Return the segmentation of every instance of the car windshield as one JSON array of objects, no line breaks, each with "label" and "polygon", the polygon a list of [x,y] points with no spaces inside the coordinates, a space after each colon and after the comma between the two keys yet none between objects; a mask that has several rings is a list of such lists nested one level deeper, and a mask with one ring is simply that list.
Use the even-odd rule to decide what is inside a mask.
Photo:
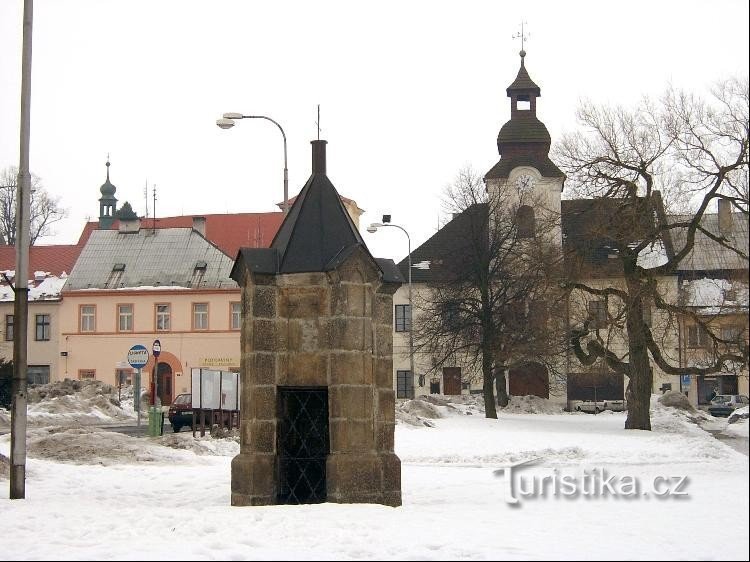
[{"label": "car windshield", "polygon": [[731,396],[729,395],[717,395],[713,400],[713,402],[718,403],[727,403],[731,401]]},{"label": "car windshield", "polygon": [[191,401],[191,395],[189,394],[184,394],[177,396],[174,401],[174,404],[189,404]]}]

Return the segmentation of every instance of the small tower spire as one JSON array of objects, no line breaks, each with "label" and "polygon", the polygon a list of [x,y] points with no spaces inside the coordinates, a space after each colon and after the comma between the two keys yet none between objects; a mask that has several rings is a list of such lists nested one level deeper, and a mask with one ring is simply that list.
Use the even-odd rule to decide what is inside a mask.
[{"label": "small tower spire", "polygon": [[111,183],[109,174],[110,164],[110,158],[108,152],[106,164],[106,181],[100,188],[101,196],[99,200],[100,204],[99,225],[99,229],[110,229],[115,219],[115,214],[117,206],[117,198],[115,197],[116,187]]}]

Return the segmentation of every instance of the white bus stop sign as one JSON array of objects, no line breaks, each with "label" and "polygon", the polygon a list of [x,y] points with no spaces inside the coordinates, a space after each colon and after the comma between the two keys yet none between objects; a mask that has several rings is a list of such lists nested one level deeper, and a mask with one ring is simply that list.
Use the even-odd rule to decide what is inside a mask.
[{"label": "white bus stop sign", "polygon": [[135,369],[141,369],[148,363],[149,353],[145,346],[138,344],[130,348],[127,355],[127,360],[131,367]]}]

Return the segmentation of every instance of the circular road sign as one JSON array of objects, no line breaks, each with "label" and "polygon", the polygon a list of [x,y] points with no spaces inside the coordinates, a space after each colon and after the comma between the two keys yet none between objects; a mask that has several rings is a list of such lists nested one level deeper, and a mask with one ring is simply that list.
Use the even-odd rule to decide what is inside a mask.
[{"label": "circular road sign", "polygon": [[155,358],[159,358],[158,357],[161,351],[161,347],[160,340],[156,339],[158,340],[154,340],[152,347],[152,352]]},{"label": "circular road sign", "polygon": [[141,369],[148,363],[149,355],[147,348],[143,345],[137,344],[130,348],[127,355],[127,360],[131,367],[137,369]]}]

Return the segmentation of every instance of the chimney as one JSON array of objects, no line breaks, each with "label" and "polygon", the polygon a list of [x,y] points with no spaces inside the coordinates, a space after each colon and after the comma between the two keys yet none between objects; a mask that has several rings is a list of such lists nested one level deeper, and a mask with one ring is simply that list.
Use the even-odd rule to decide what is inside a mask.
[{"label": "chimney", "polygon": [[133,218],[128,217],[119,219],[118,230],[121,233],[138,233],[140,229],[140,219],[136,216]]},{"label": "chimney", "polygon": [[323,140],[311,141],[312,147],[312,174],[319,174],[326,175],[326,147],[327,141]]},{"label": "chimney", "polygon": [[732,214],[731,201],[719,198],[718,201],[718,222],[719,232],[722,236],[729,237],[732,233],[732,221],[733,219]]},{"label": "chimney", "polygon": [[205,238],[206,236],[206,218],[202,216],[193,216],[193,224],[192,229]]}]

